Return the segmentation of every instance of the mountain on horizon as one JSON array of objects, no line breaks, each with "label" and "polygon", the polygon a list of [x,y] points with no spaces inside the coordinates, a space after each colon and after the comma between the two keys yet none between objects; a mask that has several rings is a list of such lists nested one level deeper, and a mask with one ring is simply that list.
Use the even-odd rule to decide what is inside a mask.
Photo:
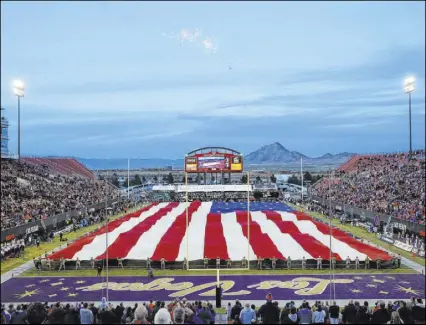
[{"label": "mountain on horizon", "polygon": [[295,151],[291,151],[286,148],[279,142],[275,142],[271,144],[266,145],[255,151],[245,156],[244,159],[245,163],[260,164],[287,163],[291,163],[299,161],[302,157],[304,161],[314,163],[340,163],[345,161],[351,157],[356,154],[347,152],[335,154],[327,153],[322,156],[318,157],[309,157],[299,152]]},{"label": "mountain on horizon", "polygon": [[[322,156],[313,158],[307,156],[297,151],[290,151],[277,141],[271,144],[266,145],[255,151],[249,154],[244,156],[244,161],[246,165],[255,164],[265,165],[284,164],[289,164],[297,162],[302,158],[304,162],[312,164],[324,165],[329,164],[339,164],[343,163],[355,154],[345,152],[334,155],[328,152]],[[92,170],[122,170],[127,169],[128,158],[112,158],[108,159],[92,158],[80,158],[76,157],[76,159]],[[181,169],[184,167],[184,159],[171,159],[149,158],[144,159],[138,158],[130,159],[130,169],[164,168],[170,166]]]}]

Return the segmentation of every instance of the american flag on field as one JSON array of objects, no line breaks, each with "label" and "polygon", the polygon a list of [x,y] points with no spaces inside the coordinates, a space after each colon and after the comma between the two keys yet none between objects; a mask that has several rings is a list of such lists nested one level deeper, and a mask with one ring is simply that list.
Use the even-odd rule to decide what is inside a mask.
[{"label": "american flag on field", "polygon": [[[290,256],[292,260],[319,258],[327,259],[330,255],[329,251],[330,233],[328,225],[315,221],[309,216],[282,203],[272,202],[254,202],[250,204],[250,213],[247,213],[247,203],[203,202],[195,201],[188,204],[188,230],[186,226],[186,203],[158,203],[150,205],[136,212],[108,224],[108,255],[110,259],[118,258],[146,260],[148,257],[155,261],[164,258],[168,261],[182,261],[186,256],[186,235],[188,235],[189,260],[199,260],[205,257],[238,260],[250,256],[251,261],[258,258],[276,258],[284,260]],[[349,256],[352,260],[357,257],[361,260],[368,256],[373,260],[379,258],[383,261],[392,258],[385,252],[362,243],[340,230],[333,229],[332,238],[332,251],[337,260],[344,260]],[[75,242],[63,250],[53,254],[49,258],[54,259],[58,258],[88,260],[92,258],[103,259],[106,255],[106,241],[105,226],[98,231]]]}]

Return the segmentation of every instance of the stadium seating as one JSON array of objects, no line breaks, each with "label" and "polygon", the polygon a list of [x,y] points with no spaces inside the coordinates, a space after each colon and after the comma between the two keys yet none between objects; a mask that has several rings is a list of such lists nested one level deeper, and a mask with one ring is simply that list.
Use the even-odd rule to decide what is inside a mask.
[{"label": "stadium seating", "polygon": [[331,198],[332,202],[347,204],[373,211],[392,215],[399,218],[414,222],[425,222],[425,210],[424,206],[425,196],[425,151],[416,151],[410,160],[409,154],[363,155],[353,157],[339,168],[337,175],[332,179],[325,177],[313,186],[311,194],[327,199]]},{"label": "stadium seating", "polygon": [[28,157],[24,157],[21,161],[31,164],[43,166],[47,166],[51,173],[56,173],[64,175],[69,175],[82,177],[91,179],[95,179],[95,175],[81,163],[75,159],[71,158],[46,158]]},{"label": "stadium seating", "polygon": [[109,192],[109,198],[118,197],[118,191],[104,182],[93,179],[91,172],[85,172],[83,167],[69,159],[53,159],[27,158],[20,162],[13,160],[2,160],[1,167],[1,187],[2,191],[1,214],[1,222],[2,228],[14,227],[32,219],[36,220],[91,205],[105,200],[105,193]]}]

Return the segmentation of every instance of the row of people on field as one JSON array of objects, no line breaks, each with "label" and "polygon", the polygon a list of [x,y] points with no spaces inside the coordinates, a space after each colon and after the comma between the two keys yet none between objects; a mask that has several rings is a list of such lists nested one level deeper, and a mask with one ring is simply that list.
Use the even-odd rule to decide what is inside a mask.
[{"label": "row of people on field", "polygon": [[[265,264],[273,270],[275,270],[277,266],[277,262],[281,261],[275,257],[267,258],[270,262],[266,263],[264,258],[257,258],[257,269],[262,270],[265,266]],[[37,272],[42,271],[42,263],[50,272],[52,269],[52,260],[48,259],[46,254],[44,259],[33,259]],[[296,265],[301,266],[302,270],[307,268],[307,261],[305,257],[295,263],[293,261],[290,256],[283,262],[284,262],[288,270]],[[344,261],[347,269],[349,269],[354,265],[356,270],[360,268],[360,260],[357,256],[354,261],[348,256]],[[370,269],[370,262],[375,262],[377,270],[381,268],[382,262],[379,258],[373,261],[367,256],[364,260],[364,269]],[[392,266],[401,267],[401,255],[397,256],[393,256],[391,263]],[[59,266],[58,271],[65,270],[67,259],[61,258],[59,261]],[[323,259],[320,255],[316,260],[316,269],[322,269],[323,265]],[[81,261],[78,257],[76,260],[72,260],[75,264],[75,270],[81,269]],[[96,263],[98,263],[97,269],[99,266],[99,260],[98,262],[93,258],[89,260],[91,269],[95,269]],[[165,258],[161,258],[159,262],[162,270],[166,269],[166,264],[167,262]],[[218,256],[215,260],[217,269],[222,268],[222,260]],[[125,259],[123,258],[116,259],[118,267],[123,269],[124,267],[123,263]],[[205,257],[203,261],[205,270],[209,267],[209,263],[212,259]],[[146,269],[152,269],[152,262],[151,258],[147,258],[146,263]],[[331,266],[334,270],[336,268],[337,260],[334,255],[331,260]],[[241,268],[247,268],[248,260],[244,257],[241,261]],[[226,259],[226,268],[233,268],[233,261],[230,259]],[[185,257],[182,264],[182,269],[188,269],[188,262]]]}]

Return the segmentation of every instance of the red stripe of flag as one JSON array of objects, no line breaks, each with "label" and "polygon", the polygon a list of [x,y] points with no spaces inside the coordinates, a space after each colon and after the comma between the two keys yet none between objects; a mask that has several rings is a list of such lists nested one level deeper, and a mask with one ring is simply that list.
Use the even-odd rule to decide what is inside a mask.
[{"label": "red stripe of flag", "polygon": [[[186,230],[186,210],[175,219],[175,220],[163,236],[160,241],[155,250],[151,259],[154,260],[159,260],[164,257],[168,261],[175,261],[179,254],[180,245],[185,236]],[[201,201],[194,201],[189,204],[188,209],[188,227],[191,221],[192,216],[198,209],[201,205]]]},{"label": "red stripe of flag", "polygon": [[[86,245],[91,243],[97,235],[98,236],[104,234],[107,228],[103,226],[103,227],[91,234],[76,241],[64,249],[48,256],[49,259],[53,260],[61,258],[68,259],[72,259],[74,255],[82,249]],[[119,227],[123,223],[128,221],[132,218],[139,217],[142,213],[147,211],[159,203],[154,203],[143,208],[133,213],[128,214],[121,218],[108,223],[108,231],[110,232]]]},{"label": "red stripe of flag", "polygon": [[207,219],[205,231],[204,256],[210,259],[215,259],[218,257],[223,260],[229,260],[228,250],[226,242],[224,235],[223,228],[221,221],[221,214],[217,213],[210,213],[207,215]]},{"label": "red stripe of flag", "polygon": [[[274,257],[281,260],[285,260],[286,259],[277,248],[276,246],[269,236],[261,231],[261,229],[258,223],[252,220],[251,214],[249,215],[250,227],[250,245],[258,258],[272,258]],[[242,229],[244,235],[248,240],[247,217],[247,211],[236,211],[237,221],[240,225]]]},{"label": "red stripe of flag", "polygon": [[[131,229],[126,232],[120,234],[114,242],[113,244],[108,247],[108,256],[110,259],[121,258],[125,258],[133,247],[138,241],[141,236],[146,232],[150,230],[153,225],[168,213],[178,206],[180,203],[174,202],[175,203],[170,203],[166,206],[162,208],[155,213],[139,223]],[[96,258],[97,259],[104,259],[106,256],[106,251]]]},{"label": "red stripe of flag", "polygon": [[[368,256],[372,260],[380,259],[383,261],[392,259],[392,257],[386,252],[369,245],[362,243],[339,229],[333,228],[332,231],[332,236],[337,239],[345,243],[352,248],[359,252]],[[297,216],[298,220],[309,220],[314,223],[319,231],[325,235],[330,235],[330,230],[329,226],[323,223],[315,221],[309,216],[302,212],[298,211],[293,213]]]},{"label": "red stripe of flag", "polygon": [[[278,212],[272,211],[261,211],[266,215],[267,219],[275,223],[282,233],[290,235],[300,246],[314,258],[322,257],[324,259],[329,259],[330,253],[330,249],[312,236],[308,234],[301,233],[297,226],[291,221],[283,221],[281,216]],[[333,255],[338,261],[342,260],[340,256],[336,253],[333,253]],[[293,248],[289,247],[288,249],[290,250]],[[300,219],[303,220],[308,220],[306,219]]]}]

